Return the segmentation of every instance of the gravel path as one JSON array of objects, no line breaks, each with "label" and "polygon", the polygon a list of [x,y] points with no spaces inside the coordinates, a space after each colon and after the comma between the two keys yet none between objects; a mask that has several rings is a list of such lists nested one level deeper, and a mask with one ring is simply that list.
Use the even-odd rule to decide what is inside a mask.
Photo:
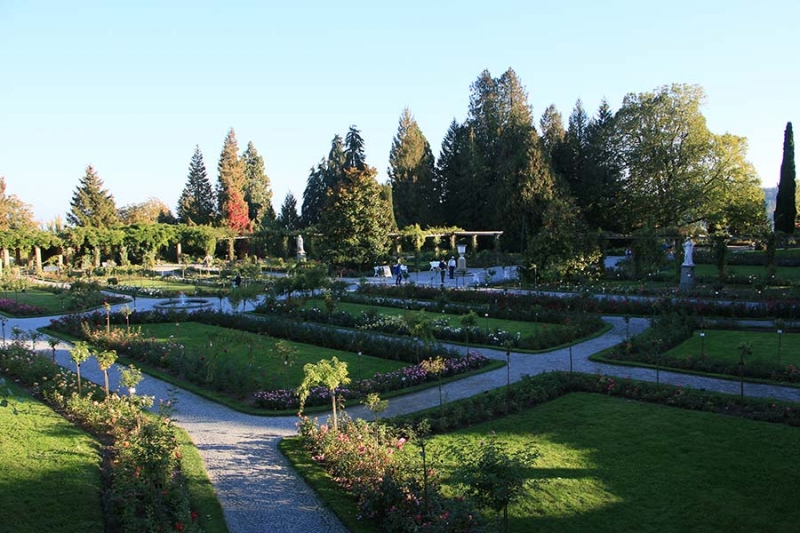
[{"label": "gravel path", "polygon": [[[257,417],[236,412],[182,390],[169,388],[165,383],[148,376],[137,388],[137,393],[175,401],[175,417],[179,425],[187,430],[197,446],[224,511],[227,524],[232,533],[323,533],[347,531],[334,515],[325,508],[310,488],[300,479],[277,449],[277,444],[282,437],[296,434],[295,417]],[[628,330],[622,317],[605,317],[612,329],[604,334],[576,345],[542,354],[510,354],[510,366],[446,384],[443,388],[445,401],[451,401],[477,394],[519,380],[521,376],[556,370],[569,370],[571,357],[573,370],[580,372],[598,373],[651,381],[656,379],[654,370],[595,363],[587,359],[590,355],[625,340]],[[740,382],[660,371],[660,380],[665,383],[738,394]],[[390,400],[385,417],[412,412],[439,404],[438,389],[433,388]],[[745,394],[800,402],[800,389],[745,383]],[[49,318],[9,319],[3,327],[9,338],[12,328],[32,330],[49,324]],[[102,374],[92,358],[82,366],[82,376],[102,384]],[[56,351],[57,363],[70,369],[75,368],[64,344]],[[631,336],[642,332],[648,325],[647,319],[631,318],[629,326]],[[506,361],[506,351],[482,349],[481,354]],[[159,300],[139,298],[136,306],[146,310]],[[350,416],[367,418],[369,414],[361,407],[349,409]],[[118,366],[109,371],[113,387],[117,388]],[[49,352],[50,346],[40,339],[37,349]]]}]

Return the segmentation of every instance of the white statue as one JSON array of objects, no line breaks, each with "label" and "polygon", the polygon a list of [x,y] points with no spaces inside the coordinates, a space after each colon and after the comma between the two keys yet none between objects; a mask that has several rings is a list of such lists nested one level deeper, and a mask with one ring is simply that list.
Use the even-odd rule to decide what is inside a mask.
[{"label": "white statue", "polygon": [[297,253],[301,255],[305,255],[303,240],[302,236],[298,235],[296,239],[297,251]]},{"label": "white statue", "polygon": [[683,245],[684,251],[684,259],[683,266],[694,266],[693,259],[693,253],[694,245],[691,238],[687,237],[687,238]]}]

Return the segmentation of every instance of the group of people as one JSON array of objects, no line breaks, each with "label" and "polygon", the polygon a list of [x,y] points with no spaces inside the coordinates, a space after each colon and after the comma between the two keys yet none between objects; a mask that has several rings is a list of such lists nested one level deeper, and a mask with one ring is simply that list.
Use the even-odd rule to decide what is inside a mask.
[{"label": "group of people", "polygon": [[[444,258],[440,259],[438,268],[441,278],[441,284],[445,284],[445,277],[448,272],[450,279],[455,279],[456,261],[453,255],[451,258],[446,263]],[[403,273],[402,264],[399,258],[393,269],[393,273],[396,278],[396,285],[402,285]]]}]

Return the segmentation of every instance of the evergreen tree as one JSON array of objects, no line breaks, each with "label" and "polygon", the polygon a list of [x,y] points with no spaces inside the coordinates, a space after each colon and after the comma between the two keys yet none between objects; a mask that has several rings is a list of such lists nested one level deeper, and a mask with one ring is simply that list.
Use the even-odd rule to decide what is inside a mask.
[{"label": "evergreen tree", "polygon": [[364,141],[360,134],[359,130],[354,126],[350,126],[345,138],[345,149],[344,153],[345,157],[344,164],[344,169],[356,169],[360,171],[364,170],[366,165],[365,160]]},{"label": "evergreen tree", "polygon": [[384,258],[389,248],[388,234],[391,224],[391,215],[389,206],[381,196],[381,188],[376,179],[377,169],[365,165],[363,170],[354,167],[345,170],[345,178],[331,193],[327,208],[323,213],[321,227],[322,231],[321,246],[325,259],[334,264],[353,264],[362,266]]},{"label": "evergreen tree", "polygon": [[407,107],[400,117],[397,135],[394,138],[390,152],[388,173],[392,191],[394,216],[399,226],[404,227],[416,223],[423,227],[433,225],[441,208],[434,187],[434,173],[435,169],[434,158],[429,144]]},{"label": "evergreen tree", "polygon": [[555,152],[564,141],[566,133],[564,129],[562,116],[553,103],[544,110],[544,112],[540,120],[541,137],[542,147],[545,155],[551,162]]},{"label": "evergreen tree", "polygon": [[473,223],[482,193],[482,185],[475,170],[476,160],[474,137],[473,131],[468,125],[460,125],[453,119],[442,142],[442,146],[436,169],[436,187],[443,209],[443,224],[465,228],[474,228]]},{"label": "evergreen tree", "polygon": [[783,147],[783,156],[780,171],[780,177],[774,214],[774,230],[793,235],[797,213],[796,202],[796,171],[794,155],[794,145],[792,123],[788,122],[785,129]]},{"label": "evergreen tree", "polygon": [[269,177],[265,173],[264,159],[257,151],[252,142],[249,142],[247,148],[242,156],[245,180],[244,195],[245,200],[248,205],[248,216],[255,224],[260,225],[262,217],[275,214],[271,204],[273,194]]},{"label": "evergreen tree", "polygon": [[74,226],[104,228],[112,227],[118,223],[117,211],[113,196],[103,188],[103,183],[90,164],[87,169],[73,195],[71,202],[71,211],[67,213],[67,221]]},{"label": "evergreen tree", "polygon": [[586,141],[584,163],[582,167],[583,178],[579,179],[581,195],[575,194],[588,226],[595,229],[601,228],[610,231],[623,232],[631,226],[625,224],[625,200],[623,186],[622,171],[613,145],[614,129],[614,116],[607,102],[603,99],[595,117],[589,123],[586,129]]},{"label": "evergreen tree", "polygon": [[530,234],[540,226],[544,202],[553,196],[555,186],[552,174],[542,151],[541,142],[534,126],[525,91],[514,71],[510,69],[496,80],[485,70],[473,85],[468,122],[474,132],[476,160],[473,165],[480,196],[469,228],[493,229],[504,231],[504,243],[512,250],[522,250]]},{"label": "evergreen tree", "polygon": [[327,191],[328,189],[325,182],[326,161],[322,160],[316,167],[311,169],[303,194],[302,215],[302,224],[306,227],[314,225],[318,223],[325,207]]},{"label": "evergreen tree", "polygon": [[199,225],[206,225],[211,224],[215,217],[216,207],[215,195],[208,177],[202,154],[197,145],[190,162],[188,179],[178,202],[177,213],[179,221],[183,223],[191,223]]},{"label": "evergreen tree", "polygon": [[288,192],[282,205],[277,220],[279,227],[288,231],[294,231],[301,228],[301,221],[297,209],[297,200],[291,192]]},{"label": "evergreen tree", "polygon": [[[219,174],[217,188],[217,195],[219,210],[223,225],[239,232],[238,228],[247,227],[248,223],[243,225],[241,217],[242,209],[244,203],[244,213],[247,214],[248,210],[245,200],[245,189],[246,183],[243,160],[238,156],[238,145],[233,127],[226,136],[218,165]],[[232,220],[233,216],[237,220]]]}]

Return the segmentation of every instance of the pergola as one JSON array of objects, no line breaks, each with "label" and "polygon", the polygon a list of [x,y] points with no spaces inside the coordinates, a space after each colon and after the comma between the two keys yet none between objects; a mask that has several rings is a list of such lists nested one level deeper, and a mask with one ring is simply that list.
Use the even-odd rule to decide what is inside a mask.
[{"label": "pergola", "polygon": [[[431,238],[447,238],[449,242],[449,247],[452,251],[456,249],[456,242],[458,238],[470,237],[470,247],[475,252],[478,247],[478,237],[492,237],[496,248],[499,244],[499,239],[503,232],[494,230],[468,231],[457,230],[459,231],[444,232],[439,230],[434,230],[429,232],[423,230],[422,235],[424,240]],[[397,232],[393,232],[388,234],[395,244],[395,250],[399,253],[401,239],[410,235]]]}]

